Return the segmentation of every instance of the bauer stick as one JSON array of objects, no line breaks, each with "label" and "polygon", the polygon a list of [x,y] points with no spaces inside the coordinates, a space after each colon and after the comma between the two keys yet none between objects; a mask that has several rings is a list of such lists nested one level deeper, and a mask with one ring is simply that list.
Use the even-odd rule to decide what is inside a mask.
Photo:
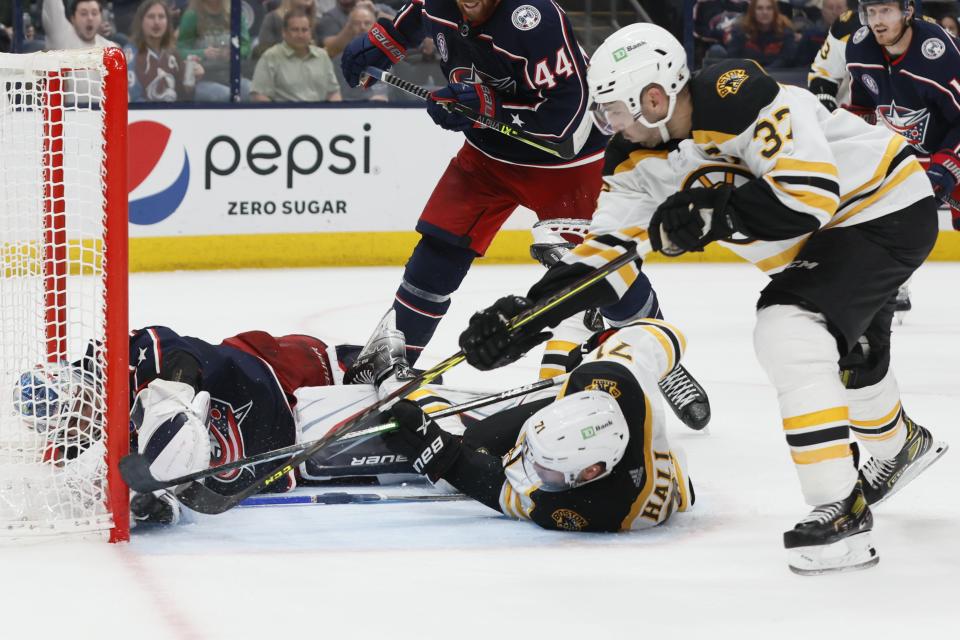
[{"label": "bauer stick", "polygon": [[[313,445],[315,440],[265,452],[167,480],[156,479],[150,471],[148,459],[138,453],[124,457],[120,463],[121,475],[131,489],[141,493],[163,489],[202,479],[240,468],[297,454]],[[495,394],[484,396],[429,414],[432,419],[443,418],[500,402],[552,387],[561,382],[566,376],[557,377],[541,380]],[[396,427],[394,421],[346,433],[334,440],[331,444],[357,439],[388,431]]]},{"label": "bauer stick", "polygon": [[[513,126],[502,121],[482,114],[473,109],[458,102],[441,103],[446,109],[461,114],[470,120],[518,141],[565,160],[573,159],[576,155],[573,136],[568,137],[567,141],[560,143],[551,142],[533,134],[529,134]],[[431,92],[423,87],[400,78],[388,72],[375,67],[367,67],[366,72],[360,76],[362,85],[366,76],[384,82],[400,89],[423,100],[436,102]]]},{"label": "bauer stick", "polygon": [[[337,426],[285,463],[255,481],[237,493],[228,495],[219,494],[196,480],[176,487],[173,491],[180,502],[192,510],[207,514],[217,514],[225,512],[249,497],[262,491],[292,471],[328,444],[351,432],[365,418],[383,407],[423,386],[465,360],[465,355],[461,350],[429,369],[421,373],[391,393]],[[509,327],[512,332],[516,332],[533,320],[580,292],[592,286],[614,272],[650,250],[649,241],[643,241],[583,278],[560,290],[543,302],[539,303],[510,320]]]},{"label": "bauer stick", "polygon": [[383,504],[418,503],[462,501],[471,500],[468,496],[461,494],[447,494],[395,495],[379,493],[363,493],[327,492],[318,494],[306,495],[292,495],[280,494],[253,496],[240,503],[238,507],[298,506],[311,505],[311,506],[378,503]]}]

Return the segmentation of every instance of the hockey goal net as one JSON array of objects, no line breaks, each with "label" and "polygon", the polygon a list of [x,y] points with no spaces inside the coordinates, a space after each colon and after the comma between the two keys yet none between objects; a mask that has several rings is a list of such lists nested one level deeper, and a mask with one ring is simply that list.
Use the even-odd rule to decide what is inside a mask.
[{"label": "hockey goal net", "polygon": [[120,49],[93,49],[0,56],[0,351],[0,538],[71,534],[98,535],[117,541],[129,538],[128,493],[117,472],[117,463],[128,447],[127,345],[126,68]]}]

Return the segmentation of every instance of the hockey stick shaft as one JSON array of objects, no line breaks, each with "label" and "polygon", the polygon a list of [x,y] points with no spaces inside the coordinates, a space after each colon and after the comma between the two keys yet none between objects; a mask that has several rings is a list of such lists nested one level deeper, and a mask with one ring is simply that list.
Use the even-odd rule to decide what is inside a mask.
[{"label": "hockey stick shaft", "polygon": [[291,506],[317,505],[368,504],[372,503],[389,504],[464,501],[471,499],[467,496],[461,494],[409,495],[394,495],[379,493],[363,493],[329,492],[320,494],[304,495],[290,495],[282,494],[253,496],[242,501],[238,506],[243,507]]},{"label": "hockey stick shaft", "polygon": [[[500,120],[482,114],[469,107],[458,102],[443,103],[446,108],[462,115],[474,122],[547,153],[566,160],[573,159],[576,155],[572,136],[564,143],[554,143],[523,131]],[[423,87],[400,78],[386,71],[373,67],[367,67],[366,75],[398,88],[410,94],[427,101],[436,101],[431,92]]]},{"label": "hockey stick shaft", "polygon": [[[260,492],[287,475],[329,443],[349,432],[365,418],[393,401],[403,397],[431,381],[465,360],[465,354],[460,350],[427,371],[423,372],[385,397],[332,429],[324,436],[316,441],[312,445],[272,471],[256,480],[239,492],[229,495],[218,494],[197,480],[177,487],[173,492],[185,506],[201,513],[216,514],[228,510],[250,496]],[[589,275],[557,292],[549,298],[509,321],[510,331],[516,331],[571,297],[595,284],[636,258],[649,250],[649,241],[645,240],[607,263]]]},{"label": "hockey stick shaft", "polygon": [[[149,460],[139,459],[139,454],[126,457],[120,463],[121,473],[130,488],[140,493],[163,489],[202,479],[244,467],[274,460],[296,454],[313,445],[314,440],[258,454],[168,480],[158,480],[149,473]],[[541,380],[501,392],[474,399],[430,414],[433,419],[443,418],[552,387],[560,382],[563,376]],[[338,438],[335,442],[351,440],[388,431],[397,427],[391,422],[348,433]],[[144,474],[144,464],[147,472]]]}]

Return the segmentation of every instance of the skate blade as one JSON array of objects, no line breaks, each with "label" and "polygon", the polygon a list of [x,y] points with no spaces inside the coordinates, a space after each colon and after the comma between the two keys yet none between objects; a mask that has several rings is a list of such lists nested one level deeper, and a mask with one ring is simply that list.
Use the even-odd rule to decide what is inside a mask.
[{"label": "skate blade", "polygon": [[928,451],[918,459],[903,473],[890,492],[874,503],[871,503],[871,507],[881,504],[897,493],[911,482],[919,475],[940,458],[948,450],[949,446],[946,442],[940,441],[934,441]]},{"label": "skate blade", "polygon": [[805,576],[811,576],[867,569],[879,563],[879,556],[872,542],[869,532],[862,532],[837,541],[832,544],[792,548],[788,550],[788,566],[793,573]]}]

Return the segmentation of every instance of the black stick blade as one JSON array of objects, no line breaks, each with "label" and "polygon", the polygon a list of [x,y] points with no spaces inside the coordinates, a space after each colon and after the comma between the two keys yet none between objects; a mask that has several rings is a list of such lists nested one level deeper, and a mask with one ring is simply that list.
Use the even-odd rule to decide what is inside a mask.
[{"label": "black stick blade", "polygon": [[176,487],[172,492],[183,505],[192,510],[202,514],[215,515],[226,512],[237,504],[241,500],[235,500],[235,496],[226,496],[218,493],[205,486],[202,482],[195,481]]},{"label": "black stick blade", "polygon": [[169,485],[165,482],[157,480],[150,471],[150,461],[145,457],[137,453],[124,456],[119,463],[119,469],[121,476],[131,490],[140,493],[146,493],[165,488]]}]

